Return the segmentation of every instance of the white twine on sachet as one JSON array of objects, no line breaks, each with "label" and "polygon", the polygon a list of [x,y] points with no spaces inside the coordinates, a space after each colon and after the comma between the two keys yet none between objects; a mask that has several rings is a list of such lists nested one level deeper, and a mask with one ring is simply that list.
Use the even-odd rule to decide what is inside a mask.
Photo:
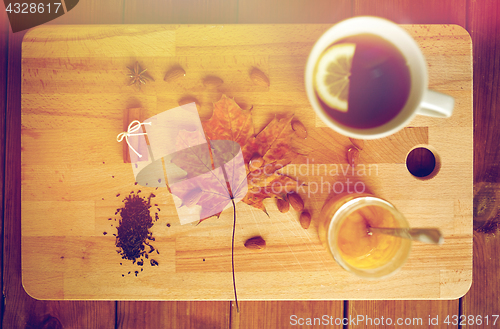
[{"label": "white twine on sachet", "polygon": [[137,152],[131,145],[129,142],[128,137],[131,136],[147,135],[147,133],[134,133],[141,129],[141,125],[145,125],[147,124],[151,125],[151,122],[142,123],[137,120],[135,120],[130,123],[128,127],[127,132],[124,132],[120,133],[117,137],[117,141],[121,143],[124,137],[129,147],[130,148],[134,151],[139,158],[142,158],[142,155]]}]

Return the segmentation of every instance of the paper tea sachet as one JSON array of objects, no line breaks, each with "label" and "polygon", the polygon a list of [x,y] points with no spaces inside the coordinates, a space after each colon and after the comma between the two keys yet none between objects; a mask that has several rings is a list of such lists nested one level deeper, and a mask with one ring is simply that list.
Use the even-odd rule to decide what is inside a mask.
[{"label": "paper tea sachet", "polygon": [[[232,198],[235,203],[244,198],[248,189],[243,155],[239,144],[228,140],[215,140],[207,141],[195,104],[191,103],[161,113],[146,120],[142,123],[146,131],[145,135],[134,135],[129,137],[130,142],[129,147],[135,146],[137,151],[141,156],[131,151],[132,170],[138,184],[150,187],[166,187],[163,165],[164,164],[169,186],[181,224],[199,221],[218,214],[232,205]],[[149,145],[145,144],[148,137]]]}]

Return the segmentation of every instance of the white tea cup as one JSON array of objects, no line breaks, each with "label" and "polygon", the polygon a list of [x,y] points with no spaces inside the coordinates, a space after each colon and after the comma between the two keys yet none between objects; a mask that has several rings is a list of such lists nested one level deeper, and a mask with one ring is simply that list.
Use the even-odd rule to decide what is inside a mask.
[{"label": "white tea cup", "polygon": [[[361,16],[348,19],[336,24],[324,33],[317,41],[311,51],[306,64],[305,75],[305,85],[308,98],[315,112],[325,124],[339,133],[349,137],[360,139],[373,139],[385,137],[395,133],[406,126],[417,114],[434,117],[446,118],[451,116],[454,108],[454,98],[448,95],[428,89],[428,73],[425,59],[419,47],[413,38],[403,29],[393,22],[381,18],[365,16]],[[322,106],[316,94],[314,83],[316,65],[324,51],[337,41],[353,36],[370,34],[381,38],[395,46],[405,60],[410,73],[410,86],[409,95],[405,104],[396,116],[387,122],[375,127],[367,128],[358,128],[349,126],[333,119]]]}]

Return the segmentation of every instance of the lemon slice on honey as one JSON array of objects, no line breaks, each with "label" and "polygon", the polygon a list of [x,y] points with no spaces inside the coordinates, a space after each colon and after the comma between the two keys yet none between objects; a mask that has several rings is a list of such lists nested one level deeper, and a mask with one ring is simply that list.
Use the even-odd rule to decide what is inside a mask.
[{"label": "lemon slice on honey", "polygon": [[328,48],[321,56],[317,64],[314,82],[316,90],[320,99],[328,106],[342,112],[347,112],[348,106],[349,85],[351,72],[352,61],[354,54],[356,45],[351,43],[341,43]]}]

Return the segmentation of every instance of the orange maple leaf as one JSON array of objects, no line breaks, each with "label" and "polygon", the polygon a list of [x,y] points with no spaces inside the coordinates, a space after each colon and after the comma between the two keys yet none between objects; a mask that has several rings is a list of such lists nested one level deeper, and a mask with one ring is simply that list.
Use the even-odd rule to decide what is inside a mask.
[{"label": "orange maple leaf", "polygon": [[[195,132],[183,131],[179,134],[176,143],[182,151],[172,158],[172,162],[187,172],[186,180],[171,186],[171,191],[188,207],[196,205],[201,206],[200,222],[212,216],[219,216],[222,211],[234,201],[240,200],[267,213],[263,203],[264,199],[275,196],[284,199],[287,193],[297,189],[299,184],[297,180],[277,172],[292,161],[297,154],[290,146],[290,140],[294,133],[291,126],[292,114],[280,119],[275,117],[261,132],[255,135],[252,118],[250,111],[243,111],[234,100],[222,95],[221,99],[215,103],[212,117],[207,121],[201,123],[208,145],[200,142],[205,140],[199,131]],[[249,165],[250,160],[256,157],[262,158],[261,166],[257,168]],[[245,170],[238,169],[238,165],[242,166],[244,161]]]},{"label": "orange maple leaf", "polygon": [[[290,141],[294,133],[291,124],[293,115],[288,115],[280,119],[276,117],[260,132],[255,136],[251,111],[243,111],[234,100],[222,95],[221,99],[215,103],[212,116],[209,120],[202,123],[206,136],[210,140],[229,140],[237,142],[241,148],[247,172],[248,192],[242,201],[267,213],[262,200],[275,196],[284,198],[286,193],[296,189],[300,184],[296,179],[277,173],[277,171],[289,164],[298,154],[290,147]],[[258,168],[249,167],[249,161],[256,156],[262,156],[263,164]],[[231,158],[236,154],[227,154],[227,158]]]}]

